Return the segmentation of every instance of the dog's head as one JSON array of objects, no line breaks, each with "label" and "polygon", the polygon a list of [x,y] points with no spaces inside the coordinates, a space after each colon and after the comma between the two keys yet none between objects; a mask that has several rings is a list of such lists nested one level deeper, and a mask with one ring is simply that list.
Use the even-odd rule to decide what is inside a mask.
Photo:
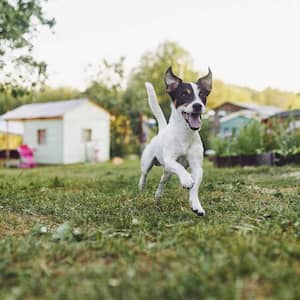
[{"label": "dog's head", "polygon": [[191,130],[199,130],[201,126],[201,118],[205,108],[207,97],[210,93],[212,89],[212,74],[210,68],[207,75],[198,79],[198,81],[194,83],[189,83],[183,82],[183,80],[174,74],[171,67],[169,67],[166,72],[165,77],[165,82],[167,91],[171,98],[174,106],[176,110],[183,118]]}]

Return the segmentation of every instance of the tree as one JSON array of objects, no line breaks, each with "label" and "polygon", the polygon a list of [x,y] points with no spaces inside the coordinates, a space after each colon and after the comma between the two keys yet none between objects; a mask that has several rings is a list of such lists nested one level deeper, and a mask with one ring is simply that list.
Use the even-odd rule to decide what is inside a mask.
[{"label": "tree", "polygon": [[150,113],[147,101],[145,86],[145,81],[150,81],[154,86],[161,106],[166,115],[168,116],[170,111],[170,101],[165,89],[164,80],[164,76],[166,71],[169,66],[172,66],[174,71],[180,76],[183,76],[185,80],[189,80],[196,81],[198,74],[192,68],[192,59],[189,53],[175,42],[167,41],[158,46],[158,48],[153,52],[146,53],[142,56],[138,67],[132,71],[124,97],[124,106],[129,115],[134,115],[139,112],[146,113]]},{"label": "tree", "polygon": [[22,98],[24,103],[37,102],[48,102],[55,101],[68,100],[72,99],[81,98],[82,93],[78,90],[73,88],[67,87],[61,87],[55,88],[47,86],[43,86],[39,91],[36,91],[31,94]]},{"label": "tree", "polygon": [[35,102],[44,102],[64,100],[73,99],[81,97],[81,92],[75,89],[70,88],[66,87],[53,88],[45,86],[36,92],[35,90],[30,93],[25,93],[23,96],[19,95],[15,98],[11,93],[4,91],[0,92],[0,114],[2,114],[21,105],[30,103]]},{"label": "tree", "polygon": [[45,78],[46,70],[46,66],[45,62],[37,61],[33,58],[32,53],[33,47],[32,40],[37,33],[40,26],[45,26],[51,28],[55,23],[54,19],[46,17],[42,9],[42,3],[47,1],[45,0],[0,0],[0,69],[1,73],[0,82],[1,80],[0,90],[5,90],[16,96],[23,93],[25,88],[32,87]]},{"label": "tree", "polygon": [[93,100],[101,106],[110,112],[114,114],[118,114],[122,112],[121,102],[122,102],[124,80],[124,57],[120,57],[118,61],[111,63],[104,59],[97,68],[96,74],[92,75],[91,83],[84,93],[87,96]]},{"label": "tree", "polygon": [[124,57],[122,57],[116,62],[111,63],[104,59],[97,68],[96,74],[92,76],[91,83],[84,93],[84,95],[94,101],[112,114],[111,123],[111,156],[123,156],[128,153],[135,151],[135,146],[137,143],[134,136],[132,135],[130,127],[130,119],[124,108],[124,103],[123,99],[124,91],[123,87],[125,79],[124,76]]}]

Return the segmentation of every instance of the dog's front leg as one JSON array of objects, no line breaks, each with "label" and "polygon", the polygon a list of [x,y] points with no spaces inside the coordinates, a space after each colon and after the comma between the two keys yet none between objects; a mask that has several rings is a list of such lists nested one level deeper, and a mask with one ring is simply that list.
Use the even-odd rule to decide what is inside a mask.
[{"label": "dog's front leg", "polygon": [[196,148],[188,157],[188,159],[191,170],[192,177],[194,181],[194,186],[190,189],[189,194],[189,201],[191,208],[196,214],[200,216],[204,216],[205,212],[201,205],[199,198],[198,192],[200,185],[202,181],[203,174],[202,163],[203,159],[200,153],[201,148]]},{"label": "dog's front leg", "polygon": [[160,201],[161,197],[163,193],[164,186],[171,176],[173,174],[164,171],[164,173],[161,177],[158,187],[155,194],[155,198],[157,202],[157,205]]},{"label": "dog's front leg", "polygon": [[166,172],[176,174],[179,178],[181,185],[185,188],[190,189],[193,187],[194,183],[192,176],[185,170],[185,168],[172,157],[169,156],[164,159],[164,167]]}]

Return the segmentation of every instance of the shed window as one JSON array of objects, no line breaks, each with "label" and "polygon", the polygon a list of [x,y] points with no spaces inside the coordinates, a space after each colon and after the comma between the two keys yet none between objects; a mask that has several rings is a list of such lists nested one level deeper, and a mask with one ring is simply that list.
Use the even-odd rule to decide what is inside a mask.
[{"label": "shed window", "polygon": [[92,129],[82,129],[82,142],[90,142],[92,139]]},{"label": "shed window", "polygon": [[46,129],[38,129],[37,132],[37,136],[38,144],[41,145],[45,145],[46,143]]}]

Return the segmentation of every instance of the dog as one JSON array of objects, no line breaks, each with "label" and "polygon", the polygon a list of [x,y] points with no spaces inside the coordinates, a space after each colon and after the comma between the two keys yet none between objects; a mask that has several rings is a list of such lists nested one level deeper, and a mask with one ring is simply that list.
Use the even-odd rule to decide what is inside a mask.
[{"label": "dog", "polygon": [[[200,136],[198,132],[201,127],[201,117],[205,110],[207,98],[212,89],[212,72],[208,68],[208,74],[194,83],[187,83],[173,73],[171,66],[166,71],[164,79],[167,92],[171,98],[171,114],[168,124],[159,105],[153,85],[147,81],[145,84],[147,92],[149,105],[158,122],[158,133],[145,148],[142,154],[141,161],[141,176],[139,182],[139,189],[143,190],[145,186],[147,175],[154,165],[162,166],[164,171],[155,194],[155,197],[158,202],[162,196],[165,183],[169,180],[172,174],[177,175],[183,188],[189,189],[189,201],[192,211],[199,216],[204,216],[205,212],[200,202],[198,194],[198,190],[202,180],[203,174],[202,163],[203,165],[203,147]],[[190,167],[191,173],[186,170]]]}]

